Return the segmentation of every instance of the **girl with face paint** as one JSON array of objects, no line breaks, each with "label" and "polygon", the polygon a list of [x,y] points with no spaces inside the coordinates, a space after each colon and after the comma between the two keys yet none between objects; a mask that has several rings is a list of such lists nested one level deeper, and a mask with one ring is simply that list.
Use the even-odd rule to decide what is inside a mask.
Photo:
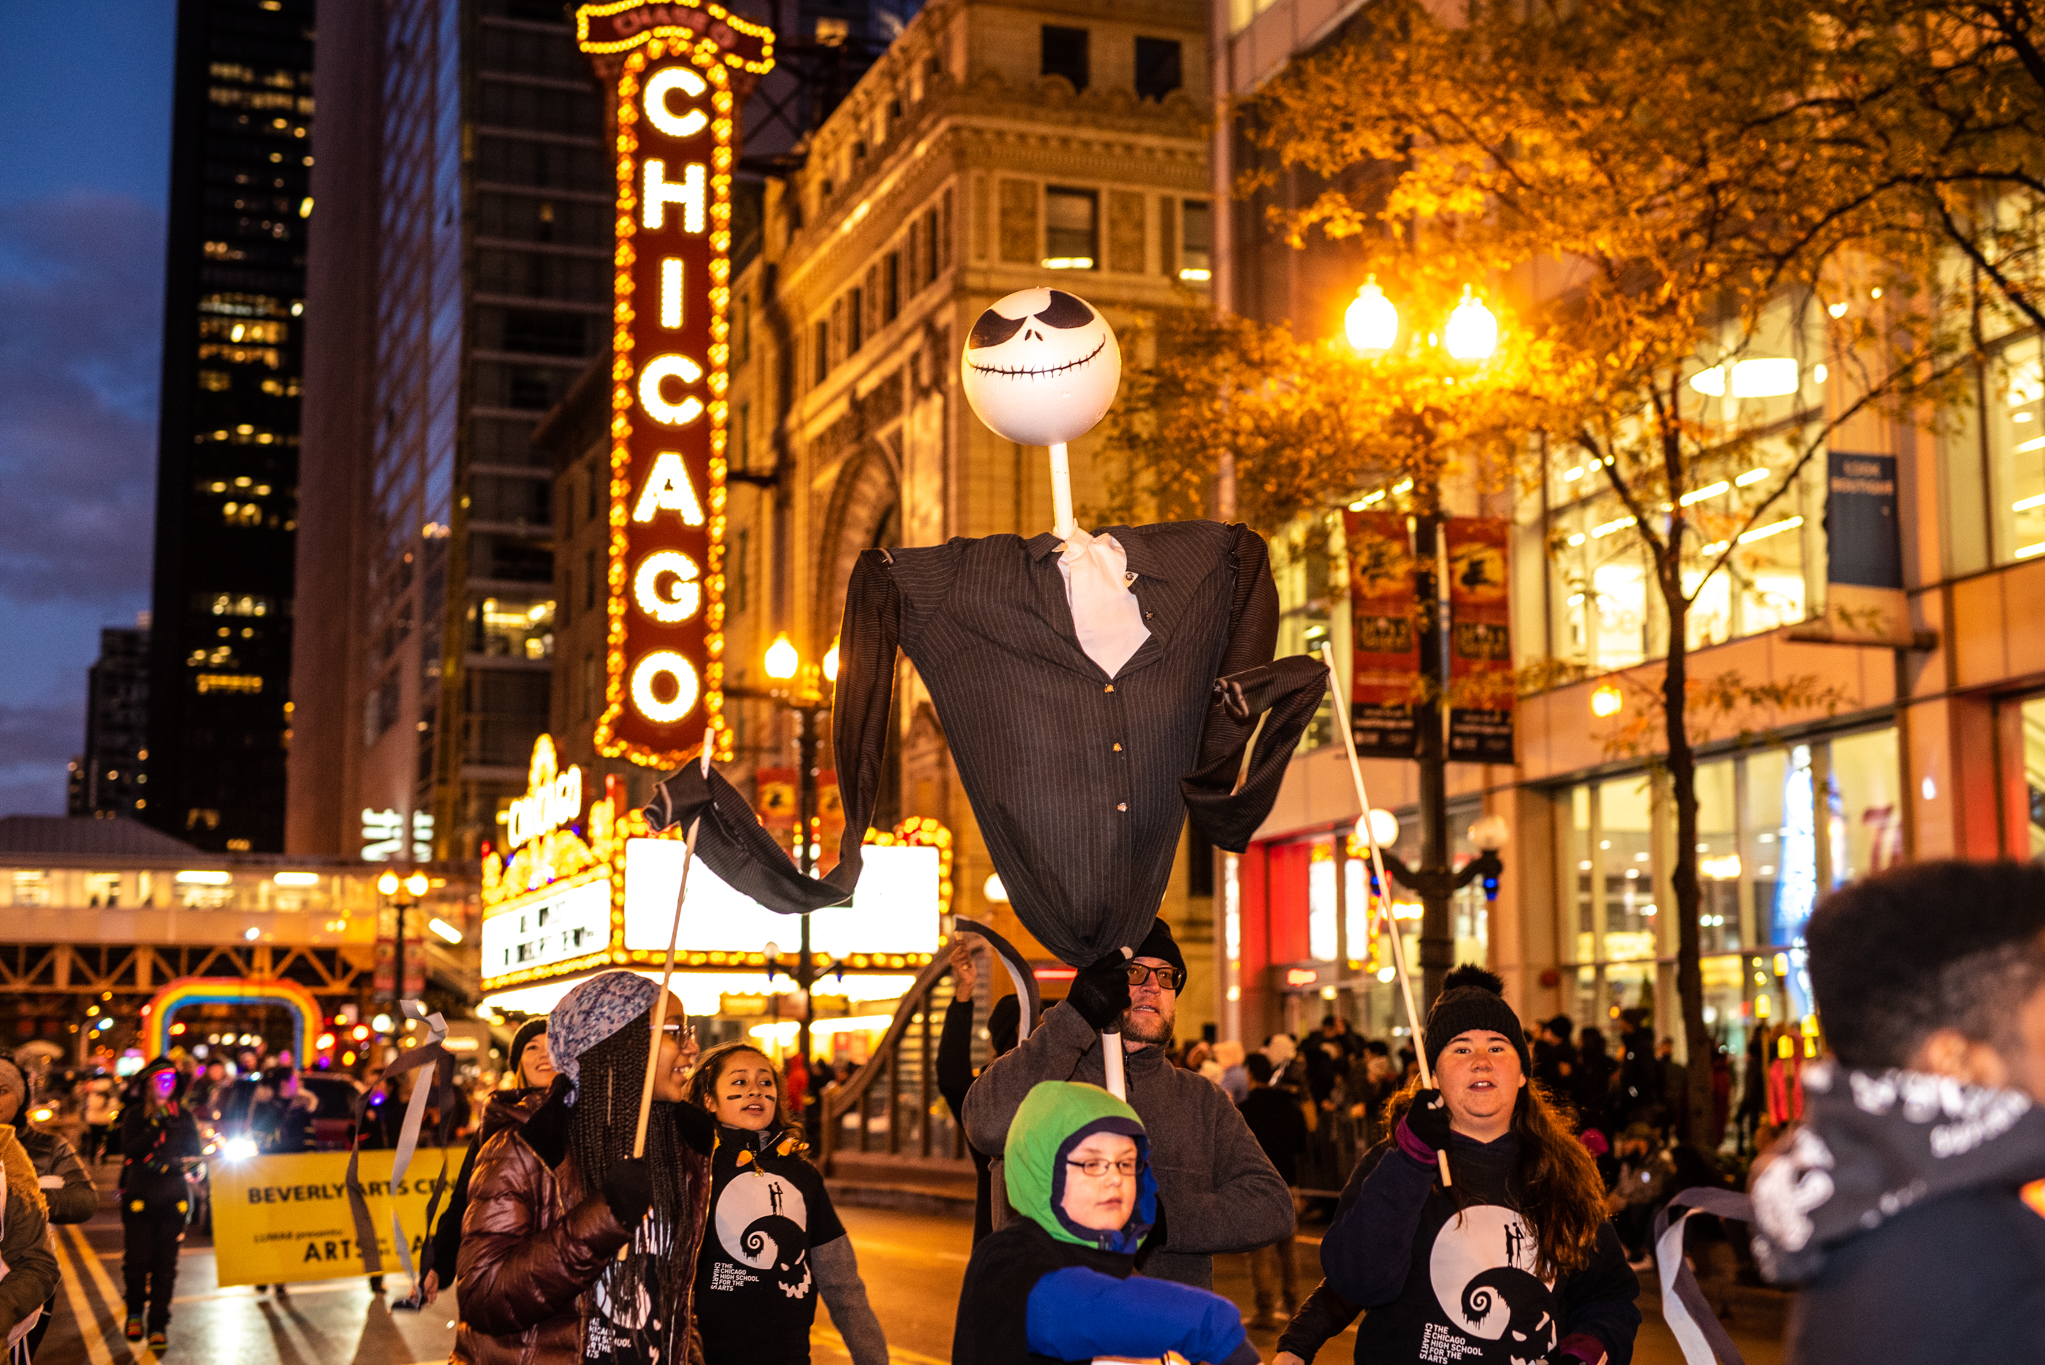
[{"label": "girl with face paint", "polygon": [[127,1340],[140,1341],[146,1329],[152,1350],[165,1348],[180,1251],[190,1206],[183,1161],[200,1156],[200,1139],[194,1120],[181,1104],[185,1081],[169,1058],[158,1058],[137,1075],[133,1096],[124,1106],[121,1125],[123,1165],[120,1181],[123,1228]]},{"label": "girl with face paint", "polygon": [[889,1358],[884,1335],[869,1305],[849,1237],[838,1220],[820,1174],[805,1159],[800,1124],[791,1116],[778,1070],[764,1054],[742,1041],[708,1051],[691,1080],[689,1100],[712,1114],[718,1126],[712,1165],[710,1220],[698,1260],[695,1303],[706,1365],[808,1365],[810,1330],[820,1294],[856,1365],[885,1365]]}]

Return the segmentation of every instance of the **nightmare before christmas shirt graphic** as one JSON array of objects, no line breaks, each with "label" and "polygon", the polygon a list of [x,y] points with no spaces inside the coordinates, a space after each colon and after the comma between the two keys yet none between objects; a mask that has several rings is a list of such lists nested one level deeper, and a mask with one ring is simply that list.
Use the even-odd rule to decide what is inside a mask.
[{"label": "nightmare before christmas shirt graphic", "polygon": [[1455,1193],[1440,1188],[1432,1163],[1424,1166],[1387,1143],[1360,1162],[1321,1248],[1328,1289],[1367,1312],[1358,1328],[1357,1361],[1416,1361],[1428,1365],[1535,1365],[1566,1355],[1572,1363],[1628,1365],[1640,1316],[1634,1302],[1640,1287],[1608,1222],[1601,1230],[1591,1264],[1559,1278],[1541,1273],[1536,1237],[1517,1192],[1518,1139],[1510,1134],[1489,1145],[1457,1136],[1450,1147]]},{"label": "nightmare before christmas shirt graphic", "polygon": [[809,1332],[816,1313],[817,1289],[809,1251],[845,1235],[818,1172],[796,1153],[801,1149],[789,1136],[722,1128],[713,1161],[710,1218],[697,1266],[696,1311],[707,1361],[807,1362]]}]

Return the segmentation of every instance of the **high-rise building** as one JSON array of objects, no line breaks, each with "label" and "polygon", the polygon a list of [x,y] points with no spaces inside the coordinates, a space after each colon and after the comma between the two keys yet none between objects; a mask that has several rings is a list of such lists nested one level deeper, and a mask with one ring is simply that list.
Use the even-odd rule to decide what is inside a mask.
[{"label": "high-rise building", "polygon": [[147,616],[135,628],[102,628],[100,656],[88,670],[88,699],[84,751],[70,766],[67,813],[73,816],[136,818],[145,812],[149,788],[146,783],[149,644]]},{"label": "high-rise building", "polygon": [[398,0],[371,13],[340,4],[323,8],[320,80],[332,119],[315,197],[338,208],[315,223],[306,469],[309,507],[294,729],[290,848],[349,855],[473,860],[508,802],[523,791],[533,738],[546,728],[554,607],[549,460],[529,443],[532,429],[608,339],[612,189],[599,98],[560,6],[550,0]]},{"label": "high-rise building", "polygon": [[151,785],[131,809],[156,827],[204,848],[236,850],[281,850],[288,737],[306,226],[311,211],[313,0],[180,0],[176,49],[148,721]]}]

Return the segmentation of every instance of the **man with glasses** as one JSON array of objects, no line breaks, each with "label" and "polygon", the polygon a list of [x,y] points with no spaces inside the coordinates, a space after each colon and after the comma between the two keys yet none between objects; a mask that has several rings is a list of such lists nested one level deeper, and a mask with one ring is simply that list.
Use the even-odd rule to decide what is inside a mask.
[{"label": "man with glasses", "polygon": [[[1128,1099],[1147,1130],[1161,1206],[1145,1274],[1211,1289],[1213,1254],[1249,1250],[1291,1235],[1295,1221],[1291,1194],[1224,1091],[1198,1074],[1174,1067],[1169,1059],[1178,996],[1186,981],[1185,963],[1167,924],[1159,918],[1131,958],[1109,957],[1077,974],[1066,1001],[1047,1010],[1039,1027],[1014,1050],[992,1063],[973,1084],[965,1102],[967,1139],[980,1151],[1004,1152],[1011,1122],[1033,1086],[1044,1081],[1077,1081],[1105,1085],[1101,1031],[1120,1029]],[[996,1229],[1015,1216],[1005,1205],[996,1210]],[[992,1187],[1003,1189],[1001,1163],[994,1161]]]}]

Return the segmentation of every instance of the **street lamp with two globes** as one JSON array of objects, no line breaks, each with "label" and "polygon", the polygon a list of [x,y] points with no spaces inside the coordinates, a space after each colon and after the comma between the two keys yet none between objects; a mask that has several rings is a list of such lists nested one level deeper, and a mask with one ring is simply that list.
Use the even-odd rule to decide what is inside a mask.
[{"label": "street lamp with two globes", "polygon": [[[1439,482],[1425,457],[1413,468],[1414,572],[1420,671],[1429,684],[1414,705],[1415,756],[1420,768],[1421,866],[1411,869],[1389,852],[1382,853],[1388,875],[1421,896],[1420,968],[1425,1007],[1439,992],[1455,954],[1449,906],[1454,892],[1481,877],[1488,897],[1495,896],[1502,865],[1496,853],[1508,839],[1504,821],[1486,815],[1471,826],[1470,839],[1481,854],[1459,870],[1450,866],[1446,782],[1446,752],[1441,701],[1449,656],[1447,626],[1437,571],[1442,517]],[[1376,364],[1421,367],[1442,364],[1429,357],[1438,348],[1458,372],[1484,365],[1497,353],[1500,337],[1499,320],[1469,285],[1423,348],[1409,331],[1403,337],[1400,310],[1371,276],[1345,311],[1344,334],[1357,355]],[[1381,850],[1397,838],[1396,821],[1385,811],[1371,811],[1368,818]],[[1417,445],[1432,448],[1434,421],[1425,410],[1406,413]]]}]

